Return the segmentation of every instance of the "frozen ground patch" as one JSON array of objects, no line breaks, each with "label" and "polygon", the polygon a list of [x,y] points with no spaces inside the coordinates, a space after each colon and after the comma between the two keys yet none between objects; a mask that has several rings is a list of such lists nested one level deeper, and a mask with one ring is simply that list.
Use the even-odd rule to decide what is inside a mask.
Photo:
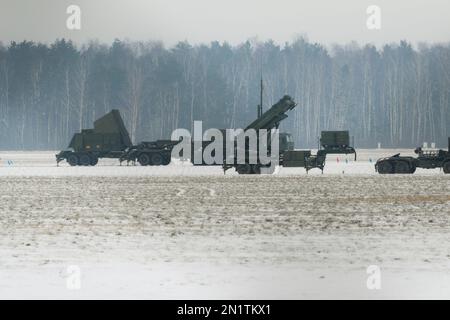
[{"label": "frozen ground patch", "polygon": [[[0,297],[69,298],[317,298],[450,298],[450,246],[449,242],[450,178],[437,170],[405,176],[382,176],[366,171],[374,165],[361,153],[361,162],[347,162],[331,157],[328,172],[309,174],[281,169],[277,176],[252,176],[224,175],[219,168],[196,168],[175,164],[164,168],[120,167],[113,161],[94,168],[55,167],[51,153],[2,153],[0,215]],[[381,290],[368,290],[366,269],[370,264],[381,267]],[[68,277],[67,268],[73,265],[79,266],[81,273],[81,290],[69,290],[66,285]],[[12,164],[4,165],[5,158],[13,159]],[[347,168],[343,175],[340,166]]]}]

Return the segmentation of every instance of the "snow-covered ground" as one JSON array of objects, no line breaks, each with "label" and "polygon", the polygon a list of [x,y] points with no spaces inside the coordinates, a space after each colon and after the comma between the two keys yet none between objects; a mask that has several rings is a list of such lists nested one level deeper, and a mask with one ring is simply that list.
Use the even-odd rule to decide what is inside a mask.
[{"label": "snow-covered ground", "polygon": [[[0,298],[293,298],[450,298],[450,177],[439,170],[419,170],[413,175],[380,176],[374,172],[376,158],[394,154],[395,150],[358,150],[358,161],[354,163],[352,155],[329,155],[323,176],[317,168],[308,174],[301,168],[280,168],[276,174],[268,176],[240,176],[230,171],[225,176],[220,167],[193,167],[186,163],[177,163],[164,167],[118,166],[117,160],[102,160],[97,167],[70,167],[66,164],[56,167],[54,152],[0,152]],[[370,264],[380,267],[381,289],[367,289],[367,268]]]}]

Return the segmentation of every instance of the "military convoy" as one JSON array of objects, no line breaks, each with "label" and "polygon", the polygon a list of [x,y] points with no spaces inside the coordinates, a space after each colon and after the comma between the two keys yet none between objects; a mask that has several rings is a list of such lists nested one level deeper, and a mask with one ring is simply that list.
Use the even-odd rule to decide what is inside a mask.
[{"label": "military convoy", "polygon": [[[56,154],[57,165],[65,159],[70,166],[95,166],[100,158],[115,158],[121,162],[134,163],[138,162],[142,166],[152,166],[168,165],[171,161],[173,147],[181,141],[161,140],[139,143],[134,146],[118,110],[113,110],[94,122],[94,129],[85,129],[74,135],[69,145],[70,150],[65,150]],[[350,136],[348,131],[322,131],[319,146],[317,153],[313,154],[311,150],[295,150],[292,135],[288,133],[279,133],[279,150],[278,165],[285,167],[304,167],[307,171],[317,168],[323,171],[327,154],[354,154],[356,159],[356,151],[350,143]],[[415,150],[417,157],[395,155],[379,159],[375,165],[375,170],[381,174],[413,174],[417,168],[442,168],[445,174],[450,173],[450,137],[448,143],[448,151],[442,150],[436,150],[426,151],[421,148]],[[286,113],[296,107],[296,103],[287,94],[263,114],[261,106],[258,106],[258,117],[245,128],[243,132],[252,129],[258,132],[263,129],[268,132],[272,129],[278,129],[280,122],[288,117]],[[259,154],[258,150],[252,150],[247,142],[244,149],[246,157],[245,163],[237,163],[237,146],[234,147],[234,157],[227,157],[224,149],[222,165],[224,172],[232,167],[240,174],[249,174],[272,173],[274,167],[269,163],[263,163],[257,156],[255,164],[248,161],[250,153]],[[204,141],[200,143],[201,153],[212,142]],[[267,138],[267,151],[271,154],[270,134]],[[195,165],[208,165],[203,162],[196,164],[191,156],[191,162]],[[192,142],[192,152],[196,151]],[[258,141],[257,148],[261,145]],[[211,165],[220,165],[215,163]]]},{"label": "military convoy", "polygon": [[448,150],[433,150],[425,151],[420,147],[416,148],[414,152],[418,155],[417,157],[405,156],[400,156],[400,154],[396,154],[390,157],[382,158],[377,161],[375,165],[376,171],[381,174],[411,174],[415,172],[417,168],[431,169],[438,168],[442,168],[445,174],[450,174],[450,136],[448,139]]},{"label": "military convoy", "polygon": [[[130,137],[118,110],[113,110],[94,122],[94,129],[85,129],[74,135],[69,145],[70,150],[65,150],[56,154],[57,165],[65,159],[70,166],[95,166],[100,158],[117,158],[121,165],[125,160],[128,164],[138,162],[141,166],[155,165],[167,165],[171,162],[172,150],[180,141],[162,140],[147,142],[141,142],[136,145],[132,144]],[[349,136],[348,131],[324,131],[321,137],[321,147],[315,155],[309,150],[294,150],[294,141],[290,133],[279,133],[279,158],[278,165],[289,167],[304,167],[308,171],[314,168],[318,168],[323,171],[327,153],[355,153],[354,148],[349,145]],[[261,106],[258,112],[258,118],[248,125],[243,132],[252,129],[258,132],[263,129],[269,131],[279,127],[281,121],[287,118],[286,113],[297,105],[290,96],[285,96],[263,114]],[[233,168],[240,174],[249,174],[272,173],[274,167],[270,164],[263,164],[258,157],[256,163],[250,163],[248,154],[259,150],[251,150],[246,142],[245,147],[246,163],[237,163],[237,148],[235,144],[234,157],[230,159],[224,156],[222,163],[212,165],[222,165],[224,171]],[[210,142],[204,141],[200,144],[202,153]],[[271,153],[270,134],[267,138],[268,152]],[[191,162],[195,165],[208,165],[203,162],[199,164],[194,163],[194,157],[190,157]],[[192,142],[192,155],[195,151],[194,147],[196,143]]]}]

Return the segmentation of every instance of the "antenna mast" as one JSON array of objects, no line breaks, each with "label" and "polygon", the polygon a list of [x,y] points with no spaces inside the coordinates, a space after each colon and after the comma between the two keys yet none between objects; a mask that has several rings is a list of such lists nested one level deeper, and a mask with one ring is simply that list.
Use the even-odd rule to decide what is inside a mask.
[{"label": "antenna mast", "polygon": [[262,116],[263,110],[262,111],[263,103],[263,79],[261,74],[260,87],[260,104],[258,106],[258,118],[260,118]]}]

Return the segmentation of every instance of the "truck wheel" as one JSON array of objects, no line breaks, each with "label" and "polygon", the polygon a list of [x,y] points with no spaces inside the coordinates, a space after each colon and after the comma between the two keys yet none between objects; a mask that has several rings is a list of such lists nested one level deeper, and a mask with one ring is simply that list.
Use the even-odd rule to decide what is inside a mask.
[{"label": "truck wheel", "polygon": [[389,174],[393,173],[393,168],[392,164],[388,161],[382,161],[377,164],[377,169],[380,174]]},{"label": "truck wheel", "polygon": [[150,163],[150,158],[148,154],[144,153],[140,155],[139,154],[138,161],[141,165],[142,166],[148,166]]},{"label": "truck wheel", "polygon": [[151,155],[151,165],[153,165],[158,166],[163,164],[163,159],[162,155],[158,153],[155,153]]},{"label": "truck wheel", "polygon": [[450,174],[450,161],[446,161],[443,165],[443,170],[445,174]]},{"label": "truck wheel", "polygon": [[253,165],[252,166],[252,173],[255,174],[261,174],[261,166],[257,164]]},{"label": "truck wheel", "polygon": [[96,166],[98,163],[98,157],[96,156],[92,156],[90,160],[91,160],[90,165],[92,166]]},{"label": "truck wheel", "polygon": [[171,160],[170,156],[167,156],[169,157],[165,157],[163,160],[163,163],[161,163],[165,166],[170,164]]},{"label": "truck wheel", "polygon": [[77,166],[79,163],[79,159],[77,155],[73,154],[72,154],[67,157],[67,161],[69,164],[69,165],[73,166]]},{"label": "truck wheel", "polygon": [[407,174],[411,173],[411,169],[408,163],[404,161],[397,161],[395,164],[395,173],[400,174]]},{"label": "truck wheel", "polygon": [[236,172],[237,170],[238,174],[251,174],[252,172],[252,167],[248,164],[241,164],[236,167]]},{"label": "truck wheel", "polygon": [[89,166],[91,164],[91,160],[90,156],[86,154],[82,154],[79,158],[79,164],[82,166]]}]

